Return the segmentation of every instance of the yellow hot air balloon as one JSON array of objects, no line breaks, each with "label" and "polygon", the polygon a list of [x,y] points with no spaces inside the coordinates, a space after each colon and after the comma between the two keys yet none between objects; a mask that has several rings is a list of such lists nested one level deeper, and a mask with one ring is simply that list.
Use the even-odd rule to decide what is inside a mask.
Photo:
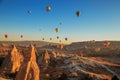
[{"label": "yellow hot air balloon", "polygon": [[51,7],[49,6],[48,7],[47,5],[46,10],[48,13],[51,9]]}]

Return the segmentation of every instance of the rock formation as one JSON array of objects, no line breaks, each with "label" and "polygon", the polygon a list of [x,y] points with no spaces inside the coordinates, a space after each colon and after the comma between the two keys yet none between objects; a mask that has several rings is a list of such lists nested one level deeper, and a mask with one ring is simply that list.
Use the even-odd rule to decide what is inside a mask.
[{"label": "rock formation", "polygon": [[14,44],[12,51],[7,55],[9,56],[6,56],[5,60],[4,60],[1,68],[1,72],[8,73],[9,74],[10,73],[14,73],[18,71],[19,71],[19,69],[23,60],[23,56],[20,54],[16,48],[16,47]]},{"label": "rock formation", "polygon": [[25,58],[23,62],[21,67],[20,68],[19,72],[18,72],[16,77],[15,80],[40,80],[40,78],[39,77],[41,76],[39,76],[40,72],[39,68],[36,62],[36,58],[34,46],[32,45],[31,44],[25,55]]},{"label": "rock formation", "polygon": [[44,54],[43,55],[43,61],[44,63],[48,63],[50,59],[50,57],[47,50],[46,50]]},{"label": "rock formation", "polygon": [[53,51],[51,55],[51,58],[54,59],[57,57],[56,53]]}]

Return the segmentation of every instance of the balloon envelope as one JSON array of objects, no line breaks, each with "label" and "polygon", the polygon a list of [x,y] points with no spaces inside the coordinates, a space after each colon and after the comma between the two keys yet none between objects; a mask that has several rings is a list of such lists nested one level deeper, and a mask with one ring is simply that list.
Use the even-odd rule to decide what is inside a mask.
[{"label": "balloon envelope", "polygon": [[8,38],[8,34],[5,34],[4,37],[7,38]]},{"label": "balloon envelope", "polygon": [[48,7],[47,5],[46,10],[48,13],[51,9],[51,7],[49,6]]},{"label": "balloon envelope", "polygon": [[23,35],[19,36],[22,38],[23,38]]},{"label": "balloon envelope", "polygon": [[69,39],[65,38],[66,41]]},{"label": "balloon envelope", "polygon": [[54,31],[59,32],[59,29],[57,28],[54,29],[56,30]]},{"label": "balloon envelope", "polygon": [[108,47],[110,44],[110,42],[106,41],[103,43],[104,47]]},{"label": "balloon envelope", "polygon": [[76,14],[78,16],[80,16],[80,11],[77,11]]},{"label": "balloon envelope", "polygon": [[31,14],[31,10],[28,10],[28,14]]},{"label": "balloon envelope", "polygon": [[56,47],[61,50],[63,49],[63,45],[61,44],[60,44]]},{"label": "balloon envelope", "polygon": [[59,36],[57,36],[57,39],[59,39]]}]

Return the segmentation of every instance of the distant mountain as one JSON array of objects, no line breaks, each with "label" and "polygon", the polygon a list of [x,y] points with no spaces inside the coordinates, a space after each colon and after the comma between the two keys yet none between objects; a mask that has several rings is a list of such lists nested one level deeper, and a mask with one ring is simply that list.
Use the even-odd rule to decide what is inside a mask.
[{"label": "distant mountain", "polygon": [[[64,49],[62,49],[68,53],[77,53],[77,54],[81,52],[85,53],[83,54],[85,55],[89,56],[87,55],[92,56],[113,56],[111,57],[116,56],[120,56],[120,41],[109,41],[110,43],[111,44],[107,47],[103,47],[105,46],[103,45],[104,41],[95,41],[97,42],[92,43],[94,42],[76,42],[72,43],[69,45],[64,46]],[[99,49],[98,53],[96,50],[98,50]]]},{"label": "distant mountain", "polygon": [[[15,44],[19,46],[27,46],[32,43],[33,44],[34,44],[38,47],[42,47],[43,46],[50,45],[48,44],[52,42],[39,41],[0,41],[0,44],[4,44],[2,43],[7,44],[11,44],[9,45],[14,44]],[[55,44],[57,43],[53,43],[51,44]]]}]

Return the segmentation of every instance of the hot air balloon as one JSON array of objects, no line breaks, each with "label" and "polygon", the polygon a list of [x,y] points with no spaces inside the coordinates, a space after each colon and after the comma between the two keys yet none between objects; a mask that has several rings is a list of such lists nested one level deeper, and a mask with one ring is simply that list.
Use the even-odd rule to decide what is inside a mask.
[{"label": "hot air balloon", "polygon": [[48,13],[51,9],[51,7],[49,6],[48,7],[47,5],[46,10]]},{"label": "hot air balloon", "polygon": [[62,44],[58,44],[60,45],[57,45],[57,48],[61,50],[63,49],[63,45]]},{"label": "hot air balloon", "polygon": [[23,35],[19,36],[22,38],[23,38]]},{"label": "hot air balloon", "polygon": [[56,30],[54,31],[59,32],[59,29],[57,28],[54,29]]},{"label": "hot air balloon", "polygon": [[59,39],[59,36],[57,36],[57,39]]},{"label": "hot air balloon", "polygon": [[52,40],[52,38],[49,39]]},{"label": "hot air balloon", "polygon": [[3,36],[7,39],[8,38],[8,34],[6,34]]},{"label": "hot air balloon", "polygon": [[76,14],[78,16],[80,16],[80,11],[77,11]]},{"label": "hot air balloon", "polygon": [[31,10],[28,10],[28,14],[31,14]]},{"label": "hot air balloon", "polygon": [[68,40],[66,36],[65,40],[67,41]]},{"label": "hot air balloon", "polygon": [[106,41],[103,43],[104,47],[108,47],[110,44],[110,42]]}]

